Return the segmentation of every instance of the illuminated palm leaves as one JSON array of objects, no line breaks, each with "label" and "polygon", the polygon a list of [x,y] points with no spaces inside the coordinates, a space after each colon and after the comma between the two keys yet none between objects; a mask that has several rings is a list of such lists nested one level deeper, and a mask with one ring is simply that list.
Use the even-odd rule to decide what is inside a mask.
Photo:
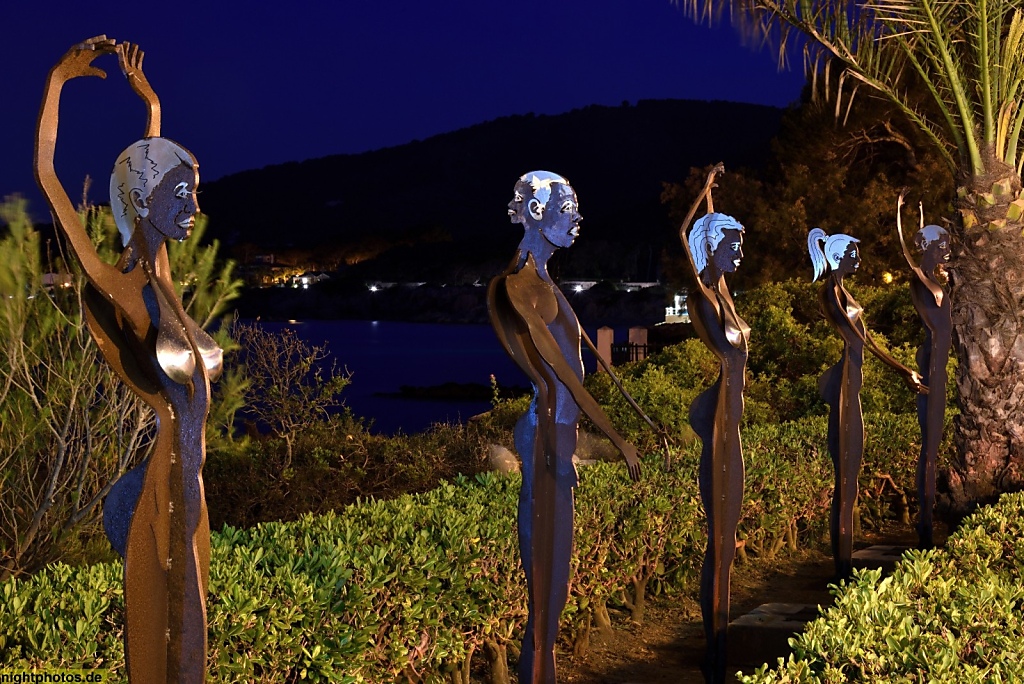
[{"label": "illuminated palm leaves", "polygon": [[[835,86],[837,116],[842,116],[860,85],[866,85],[889,99],[936,144],[952,168],[978,175],[984,173],[987,154],[1014,167],[1020,174],[1019,141],[1024,112],[1017,103],[1024,83],[1024,21],[1019,0],[870,0],[860,3],[819,0],[731,0],[717,5],[713,0],[676,0],[691,17],[706,18],[728,7],[734,22],[748,39],[775,44],[782,64],[795,46],[803,49],[804,65],[816,90],[828,96]],[[927,108],[913,98],[911,87],[916,84],[925,89],[933,104]]]}]

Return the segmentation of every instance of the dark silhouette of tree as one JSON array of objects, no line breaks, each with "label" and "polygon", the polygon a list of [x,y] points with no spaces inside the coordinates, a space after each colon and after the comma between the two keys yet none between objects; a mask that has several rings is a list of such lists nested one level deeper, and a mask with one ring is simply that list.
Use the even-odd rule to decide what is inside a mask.
[{"label": "dark silhouette of tree", "polygon": [[[895,231],[895,199],[903,187],[916,188],[914,193],[935,215],[929,218],[935,222],[951,207],[952,192],[949,172],[940,156],[929,149],[924,139],[899,119],[899,113],[879,98],[866,98],[844,122],[836,122],[832,106],[807,99],[800,107],[791,109],[783,118],[779,134],[773,142],[774,159],[762,170],[741,169],[725,173],[716,192],[716,204],[751,228],[744,241],[745,268],[734,276],[735,287],[742,288],[810,273],[806,257],[806,231],[814,227],[858,236],[864,261],[855,278],[865,284],[883,285],[887,273],[897,280],[905,280],[905,268]],[[686,183],[667,185],[662,196],[673,219],[680,219],[686,205],[705,179],[707,169],[692,169]]]}]

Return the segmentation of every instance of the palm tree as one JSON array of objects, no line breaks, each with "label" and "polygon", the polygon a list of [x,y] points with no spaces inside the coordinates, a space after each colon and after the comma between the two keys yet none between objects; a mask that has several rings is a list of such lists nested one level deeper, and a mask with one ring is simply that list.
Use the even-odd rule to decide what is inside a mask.
[{"label": "palm tree", "polygon": [[1019,144],[1024,112],[1019,100],[1024,96],[1024,4],[1019,0],[865,0],[860,4],[822,0],[676,0],[693,18],[706,18],[726,7],[746,35],[777,45],[781,63],[796,42],[803,50],[805,68],[816,85],[836,84],[836,115],[843,116],[860,87],[891,101],[913,125],[921,130],[949,164],[956,186],[952,227],[954,254],[950,266],[954,345],[959,361],[956,378],[961,412],[954,425],[957,454],[947,477],[953,512],[961,513],[1004,492],[1024,487],[1024,201],[1021,178],[1024,153]]}]

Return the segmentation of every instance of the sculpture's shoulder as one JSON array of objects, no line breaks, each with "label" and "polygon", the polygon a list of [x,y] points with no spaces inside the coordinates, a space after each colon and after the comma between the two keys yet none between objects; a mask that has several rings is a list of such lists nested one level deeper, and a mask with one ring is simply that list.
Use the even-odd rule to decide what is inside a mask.
[{"label": "sculpture's shoulder", "polygon": [[866,333],[866,329],[863,317],[864,309],[846,289],[841,282],[837,282],[833,277],[828,279],[820,292],[820,301],[822,313],[846,344],[859,345],[863,344],[863,338]]},{"label": "sculpture's shoulder", "polygon": [[948,284],[937,281],[919,270],[910,281],[910,289],[913,303],[918,311],[923,317],[936,312],[948,312],[950,308],[950,301]]},{"label": "sculpture's shoulder", "polygon": [[835,319],[851,318],[851,316],[859,317],[864,308],[858,303],[844,286],[833,277],[829,277],[823,284],[819,292],[819,304],[823,315],[834,322],[841,322]]},{"label": "sculpture's shoulder", "polygon": [[488,313],[492,323],[495,326],[509,318],[514,308],[510,299],[507,287],[508,271],[497,275],[489,281],[486,296]]},{"label": "sculpture's shoulder", "polygon": [[549,325],[558,317],[561,307],[556,293],[557,289],[552,282],[542,277],[531,255],[521,269],[505,277],[505,290],[512,306],[520,316],[527,320],[536,316],[540,317],[545,325]]}]

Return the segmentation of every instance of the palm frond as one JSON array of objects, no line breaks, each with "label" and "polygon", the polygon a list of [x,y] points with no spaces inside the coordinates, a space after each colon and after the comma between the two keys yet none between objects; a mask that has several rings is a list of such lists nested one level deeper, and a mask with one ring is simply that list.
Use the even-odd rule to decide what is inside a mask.
[{"label": "palm frond", "polygon": [[998,158],[1013,166],[1018,166],[1017,157],[1018,142],[1024,117],[1024,109],[1017,102],[1021,95],[1021,90],[1024,83],[1024,13],[1016,9],[1009,19],[1005,37],[1002,42],[1002,47],[998,72],[997,95],[1001,114],[1005,113],[1006,118],[1000,118],[1001,123],[1005,122],[1005,127],[1001,126],[996,135],[996,140],[1003,148]]},{"label": "palm frond", "polygon": [[[780,64],[797,44],[802,49],[804,66],[816,91],[823,85],[827,97],[830,89],[834,61],[843,67],[835,72],[840,82],[865,84],[889,98],[937,144],[951,164],[978,174],[983,168],[982,149],[991,150],[1008,163],[1016,164],[1020,133],[1024,125],[1024,108],[1016,104],[1024,92],[1024,20],[1021,15],[1021,0],[865,0],[859,4],[853,0],[674,0],[688,15],[707,18],[715,16],[716,8],[729,7],[731,20],[748,42],[771,45],[778,50]],[[907,99],[908,80],[919,82],[931,96],[938,118],[924,116],[922,109]],[[844,90],[839,88],[836,115],[841,115]]]}]

